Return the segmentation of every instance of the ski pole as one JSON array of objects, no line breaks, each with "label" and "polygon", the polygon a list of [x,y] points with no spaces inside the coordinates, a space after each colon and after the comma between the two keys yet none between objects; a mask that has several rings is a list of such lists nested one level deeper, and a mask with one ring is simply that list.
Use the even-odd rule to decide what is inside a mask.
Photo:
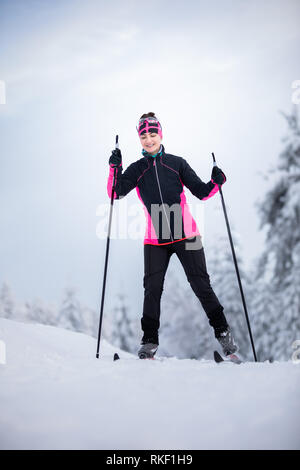
[{"label": "ski pole", "polygon": [[[111,197],[110,205],[110,209],[108,229],[107,239],[106,246],[106,252],[104,270],[103,280],[102,293],[99,323],[98,336],[97,347],[96,358],[99,358],[100,341],[102,324],[103,312],[105,294],[106,282],[108,259],[110,240],[111,225],[114,199],[115,185],[116,172],[117,168],[115,165],[114,170],[113,181]],[[115,149],[119,148],[118,135],[116,135],[116,140]]]},{"label": "ski pole", "polygon": [[[253,339],[251,329],[246,303],[243,290],[240,276],[234,247],[230,228],[226,209],[223,195],[221,185],[218,185],[222,203],[227,229],[228,234],[230,242],[233,259],[237,276],[240,291],[243,305],[246,319],[250,338],[255,362],[257,362],[257,358]],[[214,153],[212,153],[213,161],[213,167],[217,166],[215,158]]]}]

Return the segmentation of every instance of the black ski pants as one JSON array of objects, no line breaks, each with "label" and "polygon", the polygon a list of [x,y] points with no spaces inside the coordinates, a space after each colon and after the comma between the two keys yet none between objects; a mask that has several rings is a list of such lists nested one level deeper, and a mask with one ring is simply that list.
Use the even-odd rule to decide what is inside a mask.
[{"label": "black ski pants", "polygon": [[[220,303],[210,284],[210,279],[207,272],[205,256],[200,235],[191,239],[178,241],[170,244],[162,245],[158,245],[144,244],[144,294],[143,315],[141,321],[142,328],[145,339],[153,338],[158,341],[158,332],[160,324],[160,305],[164,281],[170,258],[173,253],[176,253],[183,267],[188,280],[192,289],[200,301],[205,312],[209,320],[209,324],[215,329],[222,330],[228,326],[226,319],[223,312],[223,307]],[[186,307],[188,309],[188,298]]]}]

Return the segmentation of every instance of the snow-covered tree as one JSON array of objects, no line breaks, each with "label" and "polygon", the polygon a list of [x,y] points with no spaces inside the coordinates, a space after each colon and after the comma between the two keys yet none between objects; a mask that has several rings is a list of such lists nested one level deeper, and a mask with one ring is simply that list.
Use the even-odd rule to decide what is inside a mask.
[{"label": "snow-covered tree", "polygon": [[258,206],[261,219],[261,227],[266,230],[266,236],[265,249],[259,261],[258,268],[258,274],[264,281],[268,291],[268,297],[274,296],[278,302],[259,315],[256,323],[260,321],[266,325],[263,342],[271,355],[276,359],[290,359],[293,341],[300,338],[300,190],[300,131],[296,107],[290,115],[284,115],[288,125],[288,134],[284,140],[285,146],[279,157],[278,165],[272,172],[273,185]]},{"label": "snow-covered tree", "polygon": [[98,332],[99,314],[92,309],[88,307],[83,306],[82,308],[81,306],[82,316],[82,323],[81,332],[82,332],[91,336],[96,337],[97,337]]},{"label": "snow-covered tree", "polygon": [[23,319],[30,322],[51,325],[56,325],[57,321],[57,311],[55,307],[48,305],[41,299],[38,298],[33,301],[25,303],[25,311],[23,314]]},{"label": "snow-covered tree", "polygon": [[80,303],[76,297],[76,289],[69,287],[64,290],[62,305],[59,311],[58,320],[58,326],[75,331],[82,332],[83,328],[83,314]]},{"label": "snow-covered tree", "polygon": [[54,303],[50,304],[39,298],[23,302],[18,304],[15,300],[10,286],[5,281],[0,288],[0,317],[7,318],[13,320],[32,323],[37,323],[61,327],[84,333],[92,336],[97,337],[98,330],[99,314],[90,308],[80,304],[76,297],[76,289],[72,288],[65,289],[62,301],[62,305],[60,309]]},{"label": "snow-covered tree", "polygon": [[[248,359],[252,357],[252,351],[246,319],[241,296],[231,249],[227,233],[214,239],[214,245],[208,246],[208,271],[210,274],[211,284],[220,302],[224,308],[224,313],[233,333],[234,338],[239,348],[239,352],[244,359]],[[247,276],[244,271],[239,240],[237,233],[233,230],[231,225],[231,232],[243,290],[247,308],[250,324],[252,319],[250,303],[252,288],[250,276]]]},{"label": "snow-covered tree", "polygon": [[3,282],[3,283],[0,290],[0,315],[1,317],[9,319],[13,319],[13,318],[15,314],[16,303],[13,297],[12,291],[9,285],[5,282]]},{"label": "snow-covered tree", "polygon": [[211,357],[214,338],[205,313],[198,299],[189,284],[182,267],[176,259],[176,266],[173,265],[168,268],[165,281],[161,304],[160,337],[160,354],[170,356],[175,356],[179,358],[196,358]]},{"label": "snow-covered tree", "polygon": [[132,352],[136,352],[138,342],[137,333],[138,330],[137,319],[130,316],[130,311],[126,301],[125,294],[119,293],[116,297],[116,304],[112,311],[110,315],[110,330],[108,340],[113,344],[121,349],[125,351]]},{"label": "snow-covered tree", "polygon": [[[283,338],[280,333],[281,324],[283,313],[281,293],[274,291],[273,285],[258,274],[259,270],[257,266],[254,266],[252,278],[255,289],[251,298],[251,311],[253,312],[253,316],[251,324],[255,341],[255,345],[256,351],[259,361],[271,360],[275,360],[274,353],[278,348],[279,341]],[[271,343],[276,343],[276,347],[274,350]],[[271,338],[277,338],[276,341],[273,339]]]}]

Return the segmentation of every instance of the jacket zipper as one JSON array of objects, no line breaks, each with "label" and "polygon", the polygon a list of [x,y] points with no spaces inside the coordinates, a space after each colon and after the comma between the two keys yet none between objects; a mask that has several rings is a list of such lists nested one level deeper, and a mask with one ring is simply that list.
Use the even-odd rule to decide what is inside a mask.
[{"label": "jacket zipper", "polygon": [[155,160],[154,158],[153,166],[155,167],[156,177],[158,185],[160,196],[163,208],[167,222],[170,233],[170,236],[173,242],[174,242],[173,236],[172,235],[170,226],[169,221],[167,217],[167,216],[165,208],[163,201],[161,188],[158,175],[157,169],[157,165],[155,164]]}]

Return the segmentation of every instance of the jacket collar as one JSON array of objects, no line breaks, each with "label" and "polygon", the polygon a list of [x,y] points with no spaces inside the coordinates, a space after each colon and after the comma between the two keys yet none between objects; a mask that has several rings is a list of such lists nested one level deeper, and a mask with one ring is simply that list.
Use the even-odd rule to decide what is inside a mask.
[{"label": "jacket collar", "polygon": [[161,144],[160,148],[157,154],[153,155],[149,153],[143,149],[142,152],[143,156],[147,158],[154,158],[158,156],[162,156],[164,153],[164,146]]}]

